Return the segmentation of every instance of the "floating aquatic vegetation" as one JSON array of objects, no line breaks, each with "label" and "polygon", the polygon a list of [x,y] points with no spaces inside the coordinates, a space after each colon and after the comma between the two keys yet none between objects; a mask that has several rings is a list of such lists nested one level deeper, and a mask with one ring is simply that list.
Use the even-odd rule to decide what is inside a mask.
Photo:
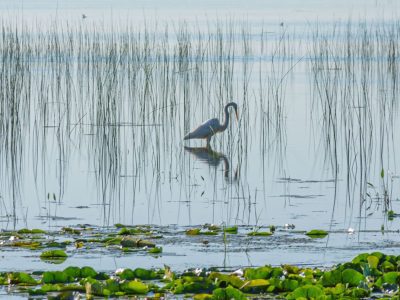
[{"label": "floating aquatic vegetation", "polygon": [[111,273],[98,272],[90,267],[78,267],[70,266],[61,271],[31,272],[16,272],[0,273],[0,286],[14,285],[13,292],[33,295],[45,295],[55,291],[59,292],[72,291],[79,294],[85,294],[89,298],[94,296],[103,297],[116,297],[134,295],[156,295],[167,298],[173,295],[183,295],[197,299],[245,299],[249,298],[328,299],[361,298],[370,297],[372,293],[378,297],[387,295],[391,297],[398,297],[400,273],[387,266],[397,266],[400,262],[400,256],[388,255],[378,252],[372,253],[362,253],[349,262],[337,265],[327,270],[288,265],[283,265],[279,267],[267,266],[255,268],[246,268],[242,274],[221,272],[216,270],[187,271],[179,274],[174,272],[167,266],[163,269],[119,269]]},{"label": "floating aquatic vegetation", "polygon": [[271,232],[263,231],[254,231],[250,232],[246,235],[251,236],[271,236],[272,234]]},{"label": "floating aquatic vegetation", "polygon": [[230,227],[224,228],[224,232],[232,234],[237,234],[238,232],[238,226],[234,226]]},{"label": "floating aquatic vegetation", "polygon": [[51,250],[45,251],[40,255],[40,259],[45,262],[56,264],[60,264],[64,262],[67,259],[68,255],[62,250],[56,249],[58,250]]}]

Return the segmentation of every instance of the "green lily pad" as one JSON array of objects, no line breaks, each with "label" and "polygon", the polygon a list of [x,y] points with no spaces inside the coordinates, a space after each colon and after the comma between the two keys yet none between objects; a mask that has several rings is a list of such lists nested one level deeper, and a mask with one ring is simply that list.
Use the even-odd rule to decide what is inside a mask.
[{"label": "green lily pad", "polygon": [[266,232],[254,231],[247,234],[249,236],[270,236],[273,234],[270,232]]},{"label": "green lily pad", "polygon": [[328,235],[328,232],[323,230],[314,230],[316,229],[312,230],[306,233],[306,235],[312,238],[323,238]]},{"label": "green lily pad", "polygon": [[312,285],[305,285],[303,286],[298,288],[288,295],[287,299],[298,299],[302,298],[309,299],[317,299],[325,295],[324,292],[320,287]]},{"label": "green lily pad", "polygon": [[299,287],[299,282],[296,280],[290,279],[286,279],[282,281],[282,287],[284,291],[288,291],[289,292],[293,291]]},{"label": "green lily pad", "polygon": [[32,229],[32,230],[25,228],[21,229],[16,232],[19,234],[44,234],[47,233],[43,230],[39,229]]},{"label": "green lily pad", "polygon": [[244,270],[244,277],[249,280],[258,279],[266,279],[270,278],[270,275],[272,271],[272,268],[268,266],[264,266],[266,267],[252,268],[248,268]]},{"label": "green lily pad", "polygon": [[117,274],[122,280],[132,280],[136,278],[135,275],[135,274],[132,269],[126,268],[128,269],[125,269],[121,272]]},{"label": "green lily pad", "polygon": [[137,268],[133,271],[134,273],[135,278],[137,278],[143,280],[150,280],[159,279],[162,277],[154,271],[141,268]]},{"label": "green lily pad", "polygon": [[213,291],[213,299],[216,300],[225,300],[227,299],[244,300],[248,298],[239,290],[232,287],[229,287],[225,288],[218,288]]},{"label": "green lily pad", "polygon": [[399,273],[397,272],[388,272],[382,276],[382,279],[383,283],[393,284],[397,284],[399,279]]},{"label": "green lily pad", "polygon": [[20,241],[22,240],[18,240],[13,242],[9,245],[12,247],[18,247],[32,250],[36,250],[42,246],[42,243],[37,241],[31,240],[26,240]]},{"label": "green lily pad", "polygon": [[158,254],[162,253],[162,249],[163,251],[162,247],[155,247],[150,249],[149,248],[148,253],[153,254]]},{"label": "green lily pad", "polygon": [[70,266],[66,268],[65,268],[63,272],[69,276],[73,277],[74,278],[80,278],[81,276],[81,269],[78,267]]},{"label": "green lily pad", "polygon": [[95,278],[97,275],[98,274],[92,267],[88,266],[85,266],[80,269],[80,276],[83,278]]},{"label": "green lily pad", "polygon": [[361,262],[368,262],[367,259],[370,255],[369,253],[362,253],[358,255],[352,260],[352,263],[357,264],[359,264]]},{"label": "green lily pad", "polygon": [[120,243],[122,247],[131,248],[138,248],[147,247],[152,248],[156,246],[153,242],[147,240],[135,238],[129,237],[131,236],[125,236],[120,242]]},{"label": "green lily pad", "polygon": [[199,235],[201,230],[198,228],[192,228],[194,229],[189,229],[185,231],[186,235]]},{"label": "green lily pad", "polygon": [[211,300],[213,299],[213,295],[209,294],[197,294],[193,296],[193,299],[196,300]]},{"label": "green lily pad", "polygon": [[227,227],[223,229],[225,230],[223,230],[225,233],[236,234],[238,233],[238,226],[233,226],[231,227]]},{"label": "green lily pad", "polygon": [[67,258],[67,254],[62,250],[47,250],[49,251],[45,251],[40,255],[40,259],[45,262],[47,263],[54,264],[60,264],[64,262]]},{"label": "green lily pad", "polygon": [[359,286],[360,282],[365,281],[365,277],[362,274],[355,270],[351,269],[347,269],[342,272],[342,282],[346,284],[350,284],[348,285],[354,287]]},{"label": "green lily pad", "polygon": [[333,271],[328,271],[323,274],[320,281],[321,281],[321,284],[325,287],[333,287],[342,282],[342,274],[340,270],[331,270]]},{"label": "green lily pad", "polygon": [[62,250],[47,250],[49,251],[44,251],[40,256],[40,258],[66,258],[67,256],[67,254]]},{"label": "green lily pad", "polygon": [[371,255],[367,257],[367,260],[370,268],[372,269],[376,269],[378,266],[379,262],[379,258],[375,256]]},{"label": "green lily pad", "polygon": [[8,276],[7,281],[11,284],[30,285],[37,285],[38,283],[32,276],[24,272],[16,272],[12,273],[9,273]]},{"label": "green lily pad", "polygon": [[242,288],[243,286],[247,286],[244,281],[235,275],[231,275],[223,274],[216,272],[211,272],[210,276],[209,274],[209,279],[213,281],[218,287],[222,286],[224,287],[228,285],[231,285],[236,288]]},{"label": "green lily pad", "polygon": [[67,274],[69,273],[58,271],[46,271],[48,272],[44,272],[42,276],[42,282],[48,284],[60,283],[64,283],[73,282],[74,281],[74,277],[73,277]]},{"label": "green lily pad", "polygon": [[147,294],[149,291],[149,287],[145,283],[138,281],[131,281],[121,284],[121,289],[126,292],[130,294]]}]

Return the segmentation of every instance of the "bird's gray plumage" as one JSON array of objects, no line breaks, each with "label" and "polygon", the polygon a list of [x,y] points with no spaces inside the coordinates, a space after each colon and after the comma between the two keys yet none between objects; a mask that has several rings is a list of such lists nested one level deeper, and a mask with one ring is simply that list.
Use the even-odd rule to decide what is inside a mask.
[{"label": "bird's gray plumage", "polygon": [[210,140],[212,136],[218,132],[224,131],[227,127],[229,123],[229,107],[233,107],[235,111],[237,118],[238,116],[237,109],[237,105],[235,102],[231,102],[226,105],[224,109],[225,113],[225,119],[223,124],[220,123],[219,119],[215,118],[207,120],[195,129],[190,132],[184,136],[184,140],[193,139],[207,139],[207,147],[209,147]]}]

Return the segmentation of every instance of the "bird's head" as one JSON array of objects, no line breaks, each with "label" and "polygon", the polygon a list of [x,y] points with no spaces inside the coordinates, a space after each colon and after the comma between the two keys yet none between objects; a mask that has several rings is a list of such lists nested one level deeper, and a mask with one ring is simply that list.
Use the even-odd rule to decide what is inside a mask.
[{"label": "bird's head", "polygon": [[226,107],[226,108],[233,107],[235,111],[236,118],[238,121],[238,106],[235,102],[231,102],[227,104]]}]

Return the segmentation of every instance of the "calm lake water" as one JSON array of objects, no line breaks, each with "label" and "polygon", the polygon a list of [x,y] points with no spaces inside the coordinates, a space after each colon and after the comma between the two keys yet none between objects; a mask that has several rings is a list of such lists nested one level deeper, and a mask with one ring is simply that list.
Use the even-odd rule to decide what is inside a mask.
[{"label": "calm lake water", "polygon": [[[274,225],[281,229],[280,237],[242,254],[239,242],[233,241],[228,266],[291,263],[325,265],[349,259],[361,251],[380,250],[395,253],[400,239],[398,217],[388,218],[388,211],[400,212],[399,163],[400,137],[398,132],[399,36],[399,1],[181,1],[0,1],[0,10],[4,25],[0,50],[2,56],[0,126],[0,213],[2,229],[29,228],[57,229],[78,224],[90,224],[107,227],[117,223],[191,226],[203,224],[265,226]],[[206,266],[221,265],[222,257],[219,251],[205,251],[189,243],[181,245],[166,242],[167,254],[156,260],[144,256],[137,259],[141,266],[161,266],[165,263],[188,268],[188,257],[201,254],[197,264]],[[204,150],[205,141],[182,142],[184,134],[210,117],[223,118],[223,106],[233,100],[239,104],[239,122],[233,119],[226,132],[211,139],[212,152]],[[285,237],[285,224],[293,224],[297,230],[325,229],[334,232],[330,238],[322,241],[290,240]],[[93,263],[106,270],[128,263],[129,258],[93,254]],[[81,264],[89,258],[76,255],[67,264]],[[42,262],[29,259],[31,269],[42,266]],[[25,255],[9,252],[5,256]]]}]

